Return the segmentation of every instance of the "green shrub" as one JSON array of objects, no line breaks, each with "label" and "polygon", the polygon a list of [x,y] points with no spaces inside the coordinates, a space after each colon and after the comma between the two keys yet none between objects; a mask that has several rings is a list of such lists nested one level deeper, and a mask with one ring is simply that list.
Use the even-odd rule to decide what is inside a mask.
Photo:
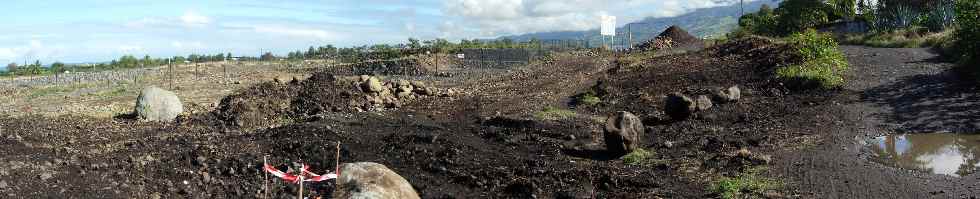
[{"label": "green shrub", "polygon": [[748,170],[734,177],[724,177],[713,183],[711,190],[718,194],[723,198],[729,199],[742,198],[749,198],[747,195],[759,196],[766,191],[778,189],[782,185],[778,181],[759,176],[759,172],[763,171],[766,167],[757,167]]},{"label": "green shrub", "polygon": [[601,98],[598,97],[595,93],[595,92],[590,91],[585,93],[584,93],[574,96],[574,104],[577,105],[595,106],[601,103]]},{"label": "green shrub", "polygon": [[[956,3],[956,22],[958,26],[957,30],[955,31],[956,47],[962,54],[961,60],[964,65],[975,65],[980,63],[980,1],[972,0],[958,0]],[[980,66],[973,66],[972,70],[980,70]]]},{"label": "green shrub", "polygon": [[794,34],[788,38],[789,43],[796,49],[798,54],[803,60],[802,64],[791,65],[779,68],[776,71],[777,76],[782,79],[787,80],[793,86],[804,88],[818,87],[831,88],[842,85],[844,81],[843,76],[849,66],[844,55],[839,49],[837,43],[828,33],[820,33],[812,29],[799,33]]},{"label": "green shrub", "polygon": [[624,163],[628,165],[641,165],[645,164],[650,161],[648,160],[655,154],[642,149],[637,149],[632,152],[622,157]]}]

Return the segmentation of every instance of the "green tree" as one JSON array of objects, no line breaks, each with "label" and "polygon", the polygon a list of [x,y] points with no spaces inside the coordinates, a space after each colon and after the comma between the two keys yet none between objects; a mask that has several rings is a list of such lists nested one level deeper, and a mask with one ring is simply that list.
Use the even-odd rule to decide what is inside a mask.
[{"label": "green tree", "polygon": [[266,52],[260,56],[260,60],[263,61],[271,61],[275,60],[275,56],[270,52]]},{"label": "green tree", "polygon": [[[956,22],[959,27],[955,30],[956,48],[962,53],[962,60],[965,64],[972,65],[980,64],[980,1],[974,0],[957,0],[955,5],[956,17]],[[980,71],[980,66],[974,66],[974,69]]]},{"label": "green tree", "polygon": [[35,75],[37,75],[41,73],[42,72],[41,67],[42,65],[40,61],[38,60],[36,60],[34,64],[30,65],[29,70],[30,74]]},{"label": "green tree", "polygon": [[413,38],[409,38],[408,41],[408,47],[413,50],[418,50],[422,48],[422,44],[421,43],[418,39]]},{"label": "green tree", "polygon": [[773,10],[767,5],[763,5],[760,9],[759,12],[747,14],[739,18],[739,27],[743,30],[756,34],[774,36],[780,33],[777,30],[777,18]]},{"label": "green tree", "polygon": [[838,18],[842,18],[848,20],[853,20],[857,13],[857,0],[827,0],[827,4],[833,7],[834,13]]},{"label": "green tree", "polygon": [[64,63],[60,62],[55,62],[51,64],[50,69],[50,70],[56,74],[64,73],[66,68]]},{"label": "green tree", "polygon": [[779,4],[781,5],[775,11],[775,13],[778,17],[779,34],[786,35],[803,31],[810,28],[815,28],[816,26],[829,23],[832,19],[828,13],[833,13],[833,8],[819,0],[787,0]]}]

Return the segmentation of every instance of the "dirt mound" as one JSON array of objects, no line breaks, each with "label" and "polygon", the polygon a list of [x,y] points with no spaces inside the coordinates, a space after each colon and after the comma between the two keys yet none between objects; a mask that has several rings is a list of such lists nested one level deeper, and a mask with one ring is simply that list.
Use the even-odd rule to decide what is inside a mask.
[{"label": "dirt mound", "polygon": [[417,81],[394,80],[375,85],[380,88],[367,88],[368,81],[373,79],[379,81],[374,77],[367,76],[351,77],[338,77],[326,72],[318,72],[305,81],[294,80],[285,84],[274,82],[263,83],[224,98],[215,113],[219,119],[231,125],[247,128],[261,128],[311,119],[322,114],[343,112],[348,113],[368,111],[380,111],[401,107],[401,104],[422,98],[440,95],[440,91]]},{"label": "dirt mound", "polygon": [[761,37],[751,36],[712,47],[708,51],[718,57],[733,57],[757,64],[756,68],[769,72],[773,72],[779,66],[785,66],[794,63],[798,63],[802,61],[802,57],[793,51],[791,46],[782,43],[778,43],[772,39]]},{"label": "dirt mound", "polygon": [[664,38],[669,39],[677,44],[686,45],[684,44],[698,43],[702,42],[702,40],[692,35],[686,31],[676,26],[671,26],[661,33],[657,38]]},{"label": "dirt mound", "polygon": [[679,47],[692,47],[703,46],[703,41],[696,37],[679,27],[675,26],[671,26],[657,36],[653,39],[643,43],[637,46],[636,48],[642,50],[657,50],[674,48]]}]

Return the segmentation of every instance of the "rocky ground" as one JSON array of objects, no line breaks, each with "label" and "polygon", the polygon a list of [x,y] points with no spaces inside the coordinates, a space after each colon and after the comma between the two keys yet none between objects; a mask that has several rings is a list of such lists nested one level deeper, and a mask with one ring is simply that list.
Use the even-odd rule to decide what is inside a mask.
[{"label": "rocky ground", "polygon": [[[936,62],[933,54],[921,49],[876,49],[860,47],[843,47],[853,65],[848,85],[844,89],[800,91],[788,88],[772,77],[772,68],[795,61],[781,46],[762,39],[753,39],[688,53],[645,59],[638,64],[616,65],[616,54],[566,53],[531,65],[482,75],[452,84],[436,81],[403,83],[394,77],[377,79],[378,88],[370,77],[339,77],[321,73],[297,82],[265,83],[227,96],[215,110],[183,116],[173,123],[141,122],[124,118],[104,119],[79,116],[21,116],[0,118],[0,196],[15,198],[73,197],[88,198],[240,198],[263,197],[264,174],[260,171],[263,157],[278,166],[295,161],[309,162],[319,174],[335,166],[334,147],[341,142],[340,162],[373,162],[382,163],[407,179],[423,198],[719,198],[712,188],[718,178],[737,176],[750,170],[763,170],[759,175],[776,180],[780,185],[744,195],[749,197],[796,198],[835,198],[954,197],[973,196],[976,175],[956,178],[900,171],[866,162],[860,145],[863,138],[899,131],[963,130],[971,128],[972,110],[963,108],[977,102],[970,87],[959,86],[947,64]],[[635,113],[645,125],[639,147],[652,153],[642,164],[627,164],[617,155],[606,152],[603,131],[607,118],[620,110]],[[689,95],[696,107],[682,119],[662,101],[669,95]],[[273,198],[294,197],[296,186],[269,179]],[[308,194],[329,196],[335,187],[330,182],[308,186]],[[733,86],[738,86],[741,96],[738,101],[718,100],[717,93]],[[594,104],[575,103],[583,93],[593,93],[600,101]],[[701,95],[711,103],[711,107],[697,105]],[[949,110],[960,110],[963,114],[934,114]],[[920,105],[922,100],[940,102]]]}]

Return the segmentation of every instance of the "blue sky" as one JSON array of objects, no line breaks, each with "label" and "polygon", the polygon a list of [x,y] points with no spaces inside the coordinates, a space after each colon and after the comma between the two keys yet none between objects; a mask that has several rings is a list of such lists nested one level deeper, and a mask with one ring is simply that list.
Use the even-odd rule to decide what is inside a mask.
[{"label": "blue sky", "polygon": [[282,0],[278,1],[246,0],[154,0],[6,0],[0,17],[7,19],[0,30],[0,63],[19,62],[38,59],[45,63],[59,61],[72,63],[107,61],[125,54],[141,55],[146,54],[157,57],[203,53],[227,52],[257,56],[262,50],[281,54],[293,50],[329,44],[340,46],[364,45],[378,43],[400,43],[411,37],[424,39],[445,38],[452,40],[467,38],[489,38],[503,35],[545,31],[597,29],[599,15],[617,15],[620,24],[646,17],[661,17],[678,15],[694,9],[722,5],[716,0],[630,0],[613,2],[604,0],[432,0],[410,1],[388,0]]}]

